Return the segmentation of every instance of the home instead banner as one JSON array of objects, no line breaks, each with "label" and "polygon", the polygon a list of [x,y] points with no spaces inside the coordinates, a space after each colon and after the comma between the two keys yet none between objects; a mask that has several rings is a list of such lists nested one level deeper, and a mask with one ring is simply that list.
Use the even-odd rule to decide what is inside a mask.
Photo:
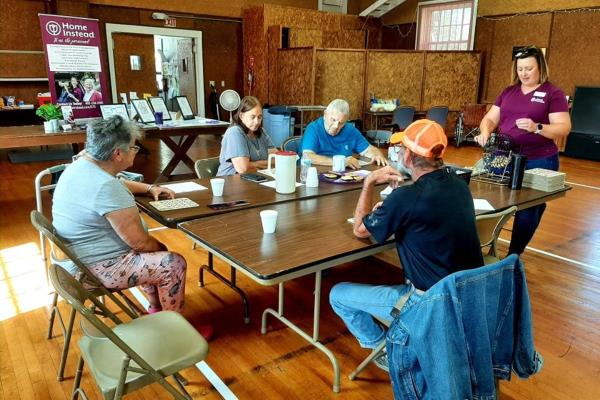
[{"label": "home instead banner", "polygon": [[100,117],[99,105],[109,101],[105,75],[102,71],[102,59],[100,49],[101,44],[98,20],[93,19],[43,14],[39,14],[42,35],[45,51],[45,56],[52,102],[64,106],[71,107],[75,119]]}]

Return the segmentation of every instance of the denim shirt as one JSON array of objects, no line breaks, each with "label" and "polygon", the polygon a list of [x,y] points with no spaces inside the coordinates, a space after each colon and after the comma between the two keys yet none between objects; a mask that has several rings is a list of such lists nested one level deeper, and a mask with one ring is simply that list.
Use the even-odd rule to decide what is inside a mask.
[{"label": "denim shirt", "polygon": [[460,271],[445,277],[429,289],[415,303],[405,306],[398,317],[393,322],[387,334],[387,345],[390,374],[396,399],[465,399],[490,400],[495,399],[495,377],[510,380],[511,367],[521,379],[537,373],[542,367],[543,359],[534,349],[530,302],[526,283],[524,267],[515,254],[497,263],[475,269]]}]

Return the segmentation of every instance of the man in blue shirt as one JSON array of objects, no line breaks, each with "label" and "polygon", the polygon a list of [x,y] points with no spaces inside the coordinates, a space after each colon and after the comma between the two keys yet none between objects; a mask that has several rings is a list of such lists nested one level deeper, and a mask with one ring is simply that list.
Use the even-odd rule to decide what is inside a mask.
[{"label": "man in blue shirt", "polygon": [[349,105],[345,100],[335,99],[328,106],[324,112],[324,116],[310,123],[306,128],[303,135],[301,145],[301,152],[309,156],[314,165],[332,165],[332,156],[337,155],[346,155],[346,166],[355,169],[360,168],[359,160],[353,157],[354,152],[368,158],[378,165],[388,165],[387,160],[377,148],[369,144],[359,131],[354,127],[346,123],[350,114]]}]

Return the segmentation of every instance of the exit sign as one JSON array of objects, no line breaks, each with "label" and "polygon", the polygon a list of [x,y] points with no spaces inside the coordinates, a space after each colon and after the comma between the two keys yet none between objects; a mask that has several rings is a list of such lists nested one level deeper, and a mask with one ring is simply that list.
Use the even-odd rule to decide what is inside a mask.
[{"label": "exit sign", "polygon": [[165,27],[176,27],[176,18],[173,17],[169,17],[165,19],[165,24],[164,22]]}]

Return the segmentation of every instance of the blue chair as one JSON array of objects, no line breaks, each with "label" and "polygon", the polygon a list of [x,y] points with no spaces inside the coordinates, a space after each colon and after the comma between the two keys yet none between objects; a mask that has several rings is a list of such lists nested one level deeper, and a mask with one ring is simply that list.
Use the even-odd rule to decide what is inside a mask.
[{"label": "blue chair", "polygon": [[400,106],[395,109],[393,113],[392,119],[392,123],[389,125],[383,125],[383,127],[391,127],[393,132],[402,131],[409,125],[413,122],[415,113],[415,107],[411,106]]},{"label": "blue chair", "polygon": [[391,128],[391,130],[370,130],[366,132],[367,139],[373,144],[377,146],[388,144],[391,136],[394,132],[402,131],[413,122],[415,111],[415,107],[409,106],[400,106],[394,110],[391,124],[385,124],[380,127],[385,128]]},{"label": "blue chair", "polygon": [[448,106],[434,106],[427,111],[426,118],[427,119],[434,121],[441,125],[445,129],[447,122],[448,110]]},{"label": "blue chair", "polygon": [[299,154],[301,138],[300,136],[293,136],[285,140],[282,144],[282,150],[287,151],[292,151],[298,154]]}]

